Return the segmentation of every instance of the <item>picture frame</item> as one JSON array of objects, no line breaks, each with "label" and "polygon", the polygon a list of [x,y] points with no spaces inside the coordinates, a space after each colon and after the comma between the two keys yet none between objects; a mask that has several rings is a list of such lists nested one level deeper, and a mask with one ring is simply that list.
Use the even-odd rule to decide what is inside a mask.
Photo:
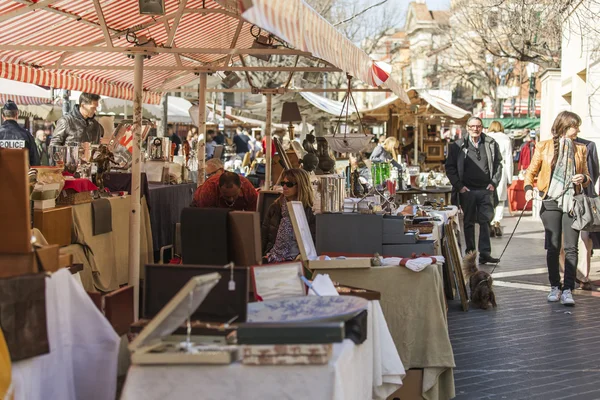
[{"label": "picture frame", "polygon": [[304,296],[306,295],[306,288],[300,277],[304,276],[302,262],[290,262],[255,266],[251,268],[251,273],[255,296],[258,301],[262,301],[282,298]]},{"label": "picture frame", "polygon": [[445,157],[444,156],[444,142],[440,141],[424,141],[424,151],[426,154],[426,161],[443,161]]},{"label": "picture frame", "polygon": [[139,8],[139,13],[143,15],[165,15],[165,0],[138,0]]}]

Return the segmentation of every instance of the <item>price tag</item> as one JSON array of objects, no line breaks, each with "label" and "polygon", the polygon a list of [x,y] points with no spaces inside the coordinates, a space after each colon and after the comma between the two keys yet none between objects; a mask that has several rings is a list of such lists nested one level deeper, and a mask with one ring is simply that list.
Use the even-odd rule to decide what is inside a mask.
[{"label": "price tag", "polygon": [[235,286],[235,281],[231,280],[230,279],[228,287],[229,291],[235,291],[236,285]]}]

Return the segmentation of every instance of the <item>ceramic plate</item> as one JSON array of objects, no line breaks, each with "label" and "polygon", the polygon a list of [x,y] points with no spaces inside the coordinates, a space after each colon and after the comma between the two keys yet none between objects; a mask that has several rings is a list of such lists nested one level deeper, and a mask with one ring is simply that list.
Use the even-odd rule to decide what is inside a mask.
[{"label": "ceramic plate", "polygon": [[248,322],[298,322],[321,321],[326,322],[344,321],[356,315],[367,308],[368,300],[359,297],[347,296],[304,296],[302,297],[295,297],[248,304]]}]

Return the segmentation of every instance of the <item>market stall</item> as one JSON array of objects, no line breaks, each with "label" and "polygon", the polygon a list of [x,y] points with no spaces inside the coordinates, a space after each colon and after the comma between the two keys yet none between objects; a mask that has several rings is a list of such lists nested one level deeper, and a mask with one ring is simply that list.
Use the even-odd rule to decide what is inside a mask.
[{"label": "market stall", "polygon": [[148,365],[135,365],[130,368],[122,396],[123,399],[175,399],[192,397],[198,393],[203,393],[203,399],[228,399],[237,398],[241,392],[245,399],[253,399],[260,400],[272,397],[276,391],[277,396],[289,399],[340,400],[363,400],[368,398],[385,399],[401,385],[405,372],[391,341],[389,332],[378,301],[370,301],[368,307],[368,331],[366,341],[359,345],[353,343],[350,339],[334,344],[331,359],[325,365],[287,365],[283,367],[274,365],[245,365],[240,362],[218,367],[202,365],[178,365],[174,366]]},{"label": "market stall", "polygon": [[[121,196],[105,199],[109,204],[105,211],[95,212],[93,203],[80,204],[71,207],[73,220],[72,229],[72,244],[60,250],[64,253],[73,254],[75,262],[84,263],[84,269],[81,274],[81,280],[86,291],[92,292],[99,291],[106,292],[118,289],[122,285],[129,281],[128,270],[129,258],[129,227],[128,220],[130,196]],[[144,197],[140,209],[142,214],[140,229],[140,268],[154,260],[152,232],[149,211]],[[94,228],[98,223],[98,218],[108,218],[111,222],[110,231],[100,234],[94,234]]]},{"label": "market stall", "polygon": [[[412,165],[422,165],[427,169],[434,169],[442,164],[446,153],[446,142],[442,138],[443,133],[453,126],[464,124],[471,113],[456,106],[443,98],[425,90],[417,89],[409,89],[407,93],[411,103],[405,103],[396,96],[392,96],[369,109],[359,110],[364,122],[368,124],[386,124],[386,136],[396,137],[402,145],[401,153],[408,158]],[[422,152],[425,158],[419,157]]]},{"label": "market stall", "polygon": [[[27,4],[0,1],[0,9],[7,10],[0,15],[0,26],[11,32],[2,39],[0,55],[0,76],[38,84],[133,100],[133,124],[129,133],[132,179],[130,196],[102,199],[110,204],[112,231],[90,236],[90,226],[95,230],[98,224],[87,224],[94,212],[89,203],[75,205],[72,210],[79,257],[89,261],[93,284],[112,285],[122,277],[120,269],[112,266],[126,253],[128,257],[128,283],[135,288],[131,300],[137,320],[141,263],[151,247],[147,230],[149,218],[142,196],[141,173],[143,165],[141,146],[143,141],[142,106],[144,102],[158,104],[163,93],[199,78],[199,178],[198,185],[204,181],[204,138],[206,127],[206,74],[221,70],[247,70],[242,55],[292,55],[323,58],[328,63],[323,67],[308,67],[317,72],[344,70],[370,85],[387,87],[401,98],[406,96],[399,84],[391,78],[389,66],[374,61],[343,36],[302,1],[255,1],[246,10],[247,2],[214,1],[196,2],[196,8],[186,8],[186,2],[166,1],[166,15],[158,18],[140,13],[138,1],[114,2],[101,0],[84,4],[63,2],[58,9],[49,1]],[[388,379],[374,371],[384,363],[374,361],[381,355],[369,341],[377,338],[373,316],[377,310],[363,315],[368,316],[366,341],[359,344],[344,342],[336,344],[330,365],[317,371],[333,378],[327,394],[369,396],[385,382],[397,387],[404,370],[396,368]],[[279,36],[287,45],[265,49],[253,47],[255,41],[249,21]],[[269,149],[271,126],[271,98],[278,90],[256,88],[267,96],[266,136]],[[87,394],[100,380],[115,375],[108,368],[95,372],[103,378],[80,381]],[[290,382],[290,378],[280,376],[266,389],[271,393],[281,393]],[[316,28],[308,31],[313,40],[307,41],[304,33],[289,28],[299,20]],[[107,257],[101,263],[108,267],[106,275],[89,260],[90,251],[97,257]],[[197,367],[210,369],[213,374],[224,372],[227,367]],[[269,153],[267,152],[267,185],[271,184]],[[128,242],[129,251],[122,253],[116,247]],[[129,230],[115,229],[128,220]],[[23,242],[29,251],[29,235],[25,234]],[[99,241],[102,235],[111,235],[109,242]],[[119,210],[128,203],[127,217]],[[315,372],[307,368],[303,371],[313,377]],[[302,68],[290,67],[289,72],[294,73]],[[273,5],[278,11],[276,17],[271,14]],[[94,282],[94,275],[99,273],[101,279]],[[238,366],[234,364],[230,367],[233,374]],[[62,26],[58,35],[55,29],[57,25]],[[79,398],[72,393],[65,398]],[[240,59],[242,65],[231,65]],[[175,372],[181,367],[170,367]],[[19,178],[27,173],[20,171]],[[224,277],[228,275],[219,267]],[[185,385],[195,385],[195,380]]]}]

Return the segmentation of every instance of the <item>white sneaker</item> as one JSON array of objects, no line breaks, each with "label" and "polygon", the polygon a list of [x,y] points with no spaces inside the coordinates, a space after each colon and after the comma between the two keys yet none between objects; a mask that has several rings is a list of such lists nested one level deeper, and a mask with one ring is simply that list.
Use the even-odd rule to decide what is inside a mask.
[{"label": "white sneaker", "polygon": [[549,303],[550,302],[555,302],[559,301],[561,294],[559,287],[552,286],[551,289],[551,290],[547,297]]},{"label": "white sneaker", "polygon": [[565,305],[566,306],[574,306],[575,302],[573,298],[572,293],[570,289],[567,289],[563,291],[561,296],[560,299],[561,304]]}]

